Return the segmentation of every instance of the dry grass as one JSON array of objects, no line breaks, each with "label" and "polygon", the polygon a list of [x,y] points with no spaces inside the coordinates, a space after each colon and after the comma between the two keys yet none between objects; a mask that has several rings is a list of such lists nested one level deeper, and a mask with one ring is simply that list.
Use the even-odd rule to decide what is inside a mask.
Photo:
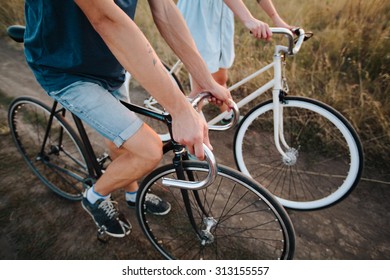
[{"label": "dry grass", "polygon": [[6,34],[5,33],[6,27],[13,24],[23,24],[24,22],[24,16],[23,11],[24,5],[24,1],[18,0],[11,0],[7,1],[2,1],[2,2],[0,6],[0,35]]},{"label": "dry grass", "polygon": [[[388,20],[390,9],[390,2],[377,0],[371,1],[350,1],[346,0],[338,1],[297,1],[274,0],[275,4],[289,23],[303,27],[314,32],[315,36],[305,44],[299,55],[294,58],[294,63],[289,62],[287,75],[292,95],[308,96],[320,100],[333,106],[349,119],[360,135],[365,151],[367,166],[380,167],[387,173],[389,169],[390,137],[390,103],[389,86],[390,79],[388,66],[390,65],[390,28]],[[238,79],[242,74],[243,69],[250,69],[250,64],[260,64],[265,63],[263,58],[270,57],[272,50],[268,45],[263,48],[259,43],[253,42],[240,25],[237,25],[236,39],[241,44],[237,44],[236,63],[231,72],[232,79]],[[257,16],[264,18],[260,11]],[[250,6],[252,1],[246,1]],[[258,52],[260,46],[263,52]]]},{"label": "dry grass", "polygon": [[[381,0],[364,1],[358,0],[330,0],[326,1],[314,0],[274,0],[274,3],[285,20],[291,24],[313,31],[315,36],[305,44],[299,55],[289,60],[287,75],[292,95],[308,96],[330,104],[346,116],[357,130],[363,142],[368,167],[381,167],[385,171],[390,169],[390,117],[390,77],[388,69],[390,62],[390,28],[388,18],[390,11],[390,2]],[[230,72],[231,81],[235,81],[256,67],[266,63],[273,50],[272,45],[254,41],[238,21],[236,28],[236,57],[235,64]],[[140,1],[136,17],[137,22],[163,60],[172,64],[176,59],[159,35],[152,21],[147,3]],[[0,26],[3,31],[6,25],[23,23],[23,0],[10,0],[0,5]],[[251,11],[259,18],[269,21],[254,0],[244,0]],[[238,94],[245,94],[264,81],[260,79],[243,87]]]}]

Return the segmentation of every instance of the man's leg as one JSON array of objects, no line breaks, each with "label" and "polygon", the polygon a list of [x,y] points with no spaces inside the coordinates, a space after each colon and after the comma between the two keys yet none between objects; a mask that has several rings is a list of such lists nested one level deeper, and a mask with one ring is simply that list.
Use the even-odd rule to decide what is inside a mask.
[{"label": "man's leg", "polygon": [[139,179],[155,168],[162,158],[162,143],[157,134],[146,125],[143,125],[134,135],[124,142],[120,148],[116,148],[120,151],[107,168],[103,174],[97,181],[94,186],[86,191],[82,204],[84,208],[91,216],[100,229],[104,229],[108,234],[117,237],[122,237],[130,233],[131,226],[128,220],[116,209],[115,202],[111,200],[110,195],[112,192],[120,188],[126,188],[132,191],[138,190],[137,180]]},{"label": "man's leg", "polygon": [[[169,202],[163,200],[155,194],[149,193],[146,196],[145,204],[147,212],[157,215],[165,215],[169,213],[171,206]],[[124,187],[125,193],[125,199],[127,204],[129,208],[135,208],[136,204],[136,200],[139,186],[137,181],[130,182]],[[121,147],[119,148],[115,146],[111,141],[107,141],[107,147],[109,148],[110,156],[113,161],[120,157],[130,155],[130,159],[132,157],[125,148]]]},{"label": "man's leg", "polygon": [[116,202],[111,200],[110,193],[116,189],[130,185],[146,174],[156,166],[162,157],[162,144],[157,134],[140,120],[137,116],[122,105],[112,94],[97,84],[79,81],[59,91],[49,93],[49,95],[58,101],[68,110],[80,117],[83,121],[126,152],[116,158],[109,166],[93,187],[87,190],[82,201],[82,206],[91,216],[99,228],[109,234],[116,237],[122,237],[130,232],[131,226],[125,217],[117,211]]},{"label": "man's leg", "polygon": [[113,160],[103,174],[95,184],[95,191],[104,196],[120,188],[126,188],[127,191],[135,191],[137,187],[136,181],[151,171],[158,165],[162,157],[162,142],[156,133],[148,126],[144,124],[134,135],[124,142],[120,148],[114,148],[111,144],[110,151],[114,151]]}]

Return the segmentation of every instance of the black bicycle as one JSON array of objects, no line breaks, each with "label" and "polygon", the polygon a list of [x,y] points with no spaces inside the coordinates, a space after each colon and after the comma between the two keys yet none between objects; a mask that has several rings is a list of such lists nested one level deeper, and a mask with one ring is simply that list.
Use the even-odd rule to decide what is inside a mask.
[{"label": "black bicycle", "polygon": [[[206,161],[190,160],[187,149],[171,139],[163,145],[164,153],[173,151],[173,159],[171,164],[164,165],[154,170],[141,182],[136,206],[137,217],[143,231],[155,248],[167,259],[293,259],[295,245],[295,233],[289,216],[273,195],[254,180],[233,169],[217,164],[211,151],[205,145]],[[82,121],[55,101],[49,106],[32,97],[18,97],[9,105],[8,118],[11,133],[16,146],[30,168],[44,184],[57,194],[67,199],[77,201],[82,199],[82,194],[104,171],[109,155],[97,156]],[[148,192],[152,192],[171,204],[170,214],[163,216],[150,215],[145,209],[145,197]],[[146,108],[122,102],[128,109],[166,124],[171,132],[171,118],[169,114],[160,114]],[[14,26],[8,29],[13,38],[20,33],[20,27]],[[191,102],[196,107],[207,95],[201,95]],[[236,110],[236,122],[239,115]]]}]

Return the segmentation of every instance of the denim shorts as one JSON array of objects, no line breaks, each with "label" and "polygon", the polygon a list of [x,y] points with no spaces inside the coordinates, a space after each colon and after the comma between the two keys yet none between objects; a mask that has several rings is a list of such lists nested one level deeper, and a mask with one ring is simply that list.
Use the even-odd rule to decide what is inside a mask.
[{"label": "denim shorts", "polygon": [[103,136],[112,141],[118,148],[139,130],[143,123],[141,119],[134,113],[121,104],[119,100],[121,100],[129,102],[129,97],[124,85],[116,91],[111,92],[96,84],[89,82],[84,82],[78,81],[58,91],[51,92],[48,94],[68,110],[76,115],[85,123],[94,129]]}]

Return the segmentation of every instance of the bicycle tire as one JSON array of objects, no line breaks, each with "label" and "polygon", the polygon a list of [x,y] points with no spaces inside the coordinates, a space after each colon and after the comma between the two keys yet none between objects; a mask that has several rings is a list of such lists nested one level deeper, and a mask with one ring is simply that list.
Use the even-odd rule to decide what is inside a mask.
[{"label": "bicycle tire", "polygon": [[295,160],[290,163],[284,162],[282,156],[277,150],[274,143],[273,104],[271,99],[253,108],[244,118],[236,131],[234,139],[234,157],[238,169],[266,186],[270,192],[274,194],[285,207],[300,210],[312,210],[325,208],[333,205],[345,199],[359,182],[363,168],[363,152],[362,145],[357,134],[346,118],[329,106],[319,101],[303,97],[286,97],[283,106],[283,122],[284,136],[288,145],[291,149],[287,151]]},{"label": "bicycle tire", "polygon": [[82,193],[86,184],[93,177],[89,172],[87,166],[87,158],[83,149],[82,142],[67,121],[60,114],[54,114],[49,136],[42,155],[41,149],[51,110],[49,107],[40,101],[30,97],[19,97],[13,101],[10,105],[8,113],[8,121],[12,137],[18,150],[29,167],[38,178],[51,190],[62,197],[74,201],[82,199]]},{"label": "bicycle tire", "polygon": [[[198,191],[190,191],[164,186],[160,183],[163,177],[176,178],[174,164],[168,164],[157,169],[147,176],[140,186],[137,203],[137,216],[142,229],[146,236],[155,248],[167,259],[292,259],[295,247],[295,233],[290,219],[285,210],[270,193],[255,181],[233,169],[219,165],[217,178],[212,185]],[[144,198],[148,192],[154,193],[171,204],[171,210],[166,216],[156,216],[145,211]],[[205,162],[191,161],[182,161],[185,173],[190,173],[198,180],[202,180],[208,171],[208,166]],[[197,227],[195,231],[191,224],[188,213],[185,208],[182,191],[188,194],[191,204],[191,208]]]}]

